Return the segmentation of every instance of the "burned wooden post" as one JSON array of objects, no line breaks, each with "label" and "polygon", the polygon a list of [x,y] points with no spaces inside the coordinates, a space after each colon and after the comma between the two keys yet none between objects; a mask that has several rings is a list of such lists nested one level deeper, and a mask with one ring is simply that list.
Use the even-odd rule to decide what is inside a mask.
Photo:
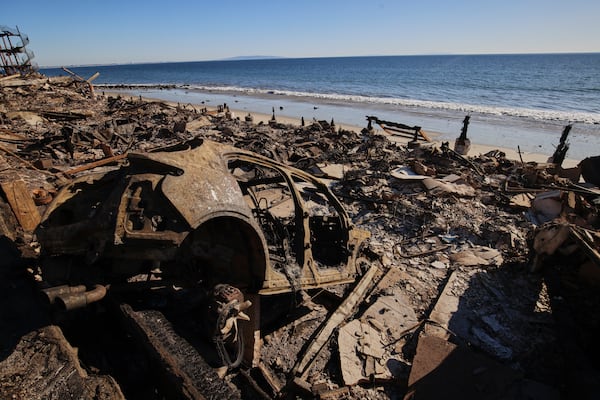
[{"label": "burned wooden post", "polygon": [[557,166],[561,166],[566,156],[566,154],[569,148],[569,144],[567,140],[569,134],[572,128],[572,124],[568,124],[564,129],[561,135],[559,144],[555,150],[552,156],[548,161],[553,163],[557,165]]},{"label": "burned wooden post", "polygon": [[467,133],[470,117],[470,116],[466,115],[463,121],[463,125],[460,136],[456,139],[454,149],[455,152],[461,155],[467,155],[470,149],[471,143],[467,137]]},{"label": "burned wooden post", "polygon": [[65,126],[61,128],[61,133],[64,139],[64,145],[66,150],[69,154],[72,160],[74,158],[74,154],[75,150],[73,143],[72,137],[74,133],[73,127],[69,126]]},{"label": "burned wooden post", "polygon": [[421,127],[419,126],[415,126],[414,129],[415,129],[413,138],[413,142],[418,142],[420,133],[421,131]]},{"label": "burned wooden post", "polygon": [[369,133],[372,133],[373,132],[372,121],[369,117],[367,117],[368,123],[367,128],[366,128]]}]

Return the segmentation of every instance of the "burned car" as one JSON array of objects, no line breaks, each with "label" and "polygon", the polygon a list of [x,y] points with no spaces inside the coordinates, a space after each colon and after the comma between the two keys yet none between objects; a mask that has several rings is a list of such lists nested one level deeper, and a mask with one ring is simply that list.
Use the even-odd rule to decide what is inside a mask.
[{"label": "burned car", "polygon": [[262,156],[212,141],[196,140],[154,152],[129,154],[127,166],[101,174],[90,174],[77,178],[61,190],[47,211],[36,232],[42,248],[42,277],[52,289],[46,290],[69,310],[102,298],[107,286],[143,280],[160,280],[186,287],[199,286],[209,290],[218,287],[225,304],[235,297],[242,300],[235,292],[263,295],[275,294],[352,282],[360,272],[358,252],[368,233],[352,226],[343,207],[323,182],[300,170],[289,167]]},{"label": "burned car", "polygon": [[61,190],[47,211],[36,233],[47,261],[56,256],[68,256],[68,263],[47,262],[44,272],[46,280],[80,283],[95,279],[97,283],[106,283],[159,269],[164,276],[213,286],[218,283],[228,283],[247,292],[270,294],[290,291],[297,287],[310,288],[353,281],[357,273],[357,251],[369,234],[352,226],[341,204],[321,181],[304,172],[281,164],[262,156],[215,142],[197,141],[151,153],[128,154],[129,165],[100,175],[91,174],[78,178]]}]

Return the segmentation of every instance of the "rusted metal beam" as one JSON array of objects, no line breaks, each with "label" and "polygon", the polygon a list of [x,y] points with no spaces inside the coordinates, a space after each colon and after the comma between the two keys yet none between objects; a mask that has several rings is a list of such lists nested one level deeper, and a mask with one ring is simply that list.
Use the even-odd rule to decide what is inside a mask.
[{"label": "rusted metal beam", "polygon": [[123,154],[107,158],[106,158],[93,162],[65,171],[64,173],[68,175],[72,175],[81,172],[91,169],[109,164],[126,158],[128,154]]}]

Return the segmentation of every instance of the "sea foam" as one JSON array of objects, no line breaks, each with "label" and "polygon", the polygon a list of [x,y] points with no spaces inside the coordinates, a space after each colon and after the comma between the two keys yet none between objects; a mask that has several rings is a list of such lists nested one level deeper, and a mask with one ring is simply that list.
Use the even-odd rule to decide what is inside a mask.
[{"label": "sea foam", "polygon": [[569,123],[600,124],[600,113],[594,113],[571,111],[562,111],[512,107],[478,105],[450,102],[428,101],[406,98],[378,97],[329,93],[318,93],[270,89],[247,88],[234,86],[183,85],[179,88],[185,88],[203,91],[228,93],[235,92],[251,95],[279,95],[297,98],[311,98],[321,100],[329,100],[337,102],[348,102],[394,105],[405,107],[424,108],[438,110],[458,111],[465,113],[474,113],[491,115],[529,118],[534,120],[555,121],[561,121]]}]

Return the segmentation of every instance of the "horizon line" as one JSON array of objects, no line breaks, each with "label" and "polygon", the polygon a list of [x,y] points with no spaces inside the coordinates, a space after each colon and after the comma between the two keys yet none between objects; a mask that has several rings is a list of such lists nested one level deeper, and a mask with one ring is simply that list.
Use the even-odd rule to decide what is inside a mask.
[{"label": "horizon line", "polygon": [[395,55],[383,54],[361,55],[329,56],[290,57],[282,56],[236,56],[223,58],[199,60],[163,61],[145,61],[139,62],[135,61],[123,63],[116,62],[104,64],[99,63],[81,64],[74,64],[46,66],[39,66],[39,69],[52,69],[66,67],[64,68],[118,66],[152,64],[166,64],[204,62],[214,62],[261,61],[268,61],[280,59],[285,59],[289,60],[298,59],[354,58],[379,57],[416,57],[439,56],[499,56],[522,55],[563,55],[600,54],[600,51],[567,51],[559,52],[528,52],[506,53],[432,53],[410,54],[399,54]]}]

